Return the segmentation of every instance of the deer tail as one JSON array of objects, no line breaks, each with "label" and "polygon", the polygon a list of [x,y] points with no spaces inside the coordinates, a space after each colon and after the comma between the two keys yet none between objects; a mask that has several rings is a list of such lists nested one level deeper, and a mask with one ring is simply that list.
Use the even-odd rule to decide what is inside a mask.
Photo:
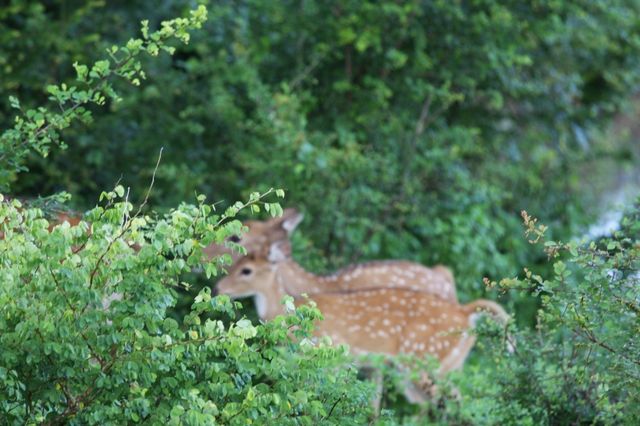
[{"label": "deer tail", "polygon": [[463,306],[469,311],[469,321],[475,328],[476,321],[483,313],[487,313],[493,317],[498,322],[505,327],[505,341],[508,351],[512,353],[515,351],[516,344],[514,338],[507,332],[507,324],[510,318],[506,311],[497,303],[493,301],[484,299],[480,299]]},{"label": "deer tail", "polygon": [[490,314],[495,320],[504,325],[509,321],[510,317],[504,309],[497,303],[493,301],[484,299],[479,299],[464,306],[469,311],[470,321],[474,327],[479,314],[486,313]]}]

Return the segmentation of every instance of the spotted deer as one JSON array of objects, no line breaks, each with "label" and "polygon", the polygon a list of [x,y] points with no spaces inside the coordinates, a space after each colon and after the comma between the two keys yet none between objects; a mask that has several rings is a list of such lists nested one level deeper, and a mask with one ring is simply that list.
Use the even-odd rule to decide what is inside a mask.
[{"label": "spotted deer", "polygon": [[[487,312],[503,322],[507,321],[508,315],[497,303],[487,300],[478,300],[463,306],[429,293],[407,288],[360,288],[349,292],[339,291],[355,279],[353,270],[348,270],[326,277],[317,276],[307,272],[290,258],[276,243],[267,258],[249,256],[243,259],[229,271],[229,275],[218,283],[217,292],[236,298],[253,296],[260,319],[269,320],[285,312],[281,300],[286,295],[294,296],[296,304],[306,303],[307,299],[300,294],[301,289],[325,288],[327,283],[336,283],[335,290],[311,293],[308,298],[315,303],[325,318],[317,324],[315,332],[317,336],[329,336],[335,344],[347,344],[355,355],[374,353],[393,356],[401,354],[408,354],[420,356],[431,355],[440,361],[439,375],[461,368],[477,337],[470,332],[480,315]],[[407,394],[410,401],[417,402],[424,400],[427,394],[414,386]],[[378,273],[389,283],[395,269],[378,269]]]},{"label": "spotted deer", "polygon": [[[288,285],[292,294],[313,293],[324,293],[334,291],[349,291],[382,288],[402,288],[431,294],[457,304],[457,297],[454,278],[450,270],[442,265],[427,267],[415,262],[400,260],[386,260],[362,263],[346,267],[331,275],[314,280],[289,280]],[[289,250],[289,237],[303,218],[302,214],[291,208],[287,208],[282,217],[261,221],[249,221],[245,224],[249,229],[244,235],[233,237],[229,240],[244,246],[248,256],[257,256],[266,257],[271,246],[276,243]],[[211,245],[204,250],[211,258],[225,253],[231,254],[235,264],[243,256],[223,245]]]},{"label": "spotted deer", "polygon": [[[230,236],[227,240],[233,243],[239,244],[245,248],[247,255],[257,255],[266,256],[271,244],[280,241],[288,241],[291,234],[303,218],[303,215],[291,208],[284,209],[282,216],[262,221],[256,220],[248,220],[244,224],[248,231],[243,234]],[[232,258],[234,264],[244,256],[227,244],[211,244],[202,250],[210,259],[225,254],[229,254]]]}]

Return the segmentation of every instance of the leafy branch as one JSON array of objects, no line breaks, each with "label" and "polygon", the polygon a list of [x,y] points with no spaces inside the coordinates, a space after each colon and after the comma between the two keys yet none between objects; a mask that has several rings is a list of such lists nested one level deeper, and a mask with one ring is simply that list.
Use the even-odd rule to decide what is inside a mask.
[{"label": "leafy branch", "polygon": [[91,105],[104,106],[109,99],[116,103],[121,100],[114,88],[113,79],[121,78],[136,86],[146,77],[139,58],[141,54],[145,52],[152,56],[157,56],[161,50],[171,54],[175,53],[175,48],[167,44],[172,39],[176,39],[183,43],[188,43],[190,38],[189,31],[200,28],[207,18],[207,10],[203,5],[191,11],[188,18],[177,18],[162,22],[160,30],[150,33],[148,21],[142,21],[141,32],[143,38],[131,39],[123,46],[113,46],[107,50],[109,58],[97,61],[91,66],[75,63],[74,66],[80,86],[68,86],[64,84],[48,86],[49,99],[57,104],[60,112],[54,112],[45,107],[23,110],[18,99],[10,96],[10,104],[22,113],[16,117],[14,127],[4,132],[0,137],[0,170],[5,170],[0,176],[0,189],[5,190],[9,185],[12,171],[27,171],[24,161],[31,149],[46,158],[53,143],[65,149],[65,144],[60,138],[59,132],[68,127],[75,121],[90,122],[92,118],[91,112],[87,107]]}]

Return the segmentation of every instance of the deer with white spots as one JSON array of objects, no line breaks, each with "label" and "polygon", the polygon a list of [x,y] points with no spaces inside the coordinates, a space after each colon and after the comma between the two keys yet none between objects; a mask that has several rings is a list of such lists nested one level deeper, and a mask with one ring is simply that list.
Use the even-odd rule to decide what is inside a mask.
[{"label": "deer with white spots", "polygon": [[[453,275],[447,267],[440,265],[429,267],[413,262],[402,260],[388,260],[363,263],[349,266],[340,270],[333,274],[310,281],[297,279],[286,280],[291,294],[313,293],[337,291],[346,291],[387,288],[400,288],[428,293],[450,302],[457,303],[457,296]],[[282,217],[261,221],[249,221],[245,224],[249,229],[244,235],[231,237],[230,241],[240,244],[245,248],[248,256],[252,256],[266,258],[271,247],[275,244],[288,248],[290,235],[302,220],[304,215],[288,207]],[[222,245],[212,245],[203,250],[211,257],[226,253],[231,254],[235,264],[243,256]]]},{"label": "deer with white spots", "polygon": [[[475,342],[476,336],[470,332],[481,313],[488,313],[505,323],[509,317],[497,303],[487,300],[480,300],[464,305],[449,301],[435,295],[408,288],[363,288],[347,292],[341,291],[316,292],[329,284],[336,289],[348,287],[347,277],[351,277],[349,281],[357,280],[353,268],[327,277],[316,276],[307,272],[292,260],[282,245],[275,243],[267,258],[250,256],[243,259],[229,271],[229,275],[218,283],[217,292],[236,298],[253,296],[260,319],[269,320],[285,312],[281,300],[286,294],[296,298],[296,304],[306,303],[307,299],[300,296],[305,291],[325,317],[316,326],[315,335],[331,337],[333,343],[349,345],[353,354],[368,354],[372,353],[388,355],[411,354],[423,357],[428,354],[436,357],[440,363],[439,375],[461,367]],[[423,401],[428,395],[421,388],[430,382],[426,376],[422,385],[408,387],[405,393],[411,402]],[[384,278],[387,282],[392,282],[393,269],[388,269]]]},{"label": "deer with white spots", "polygon": [[[241,235],[234,235],[227,238],[228,242],[241,245],[246,251],[247,256],[251,255],[266,256],[271,245],[276,242],[283,241],[287,241],[290,235],[304,217],[293,208],[285,209],[282,216],[262,221],[254,220],[245,221],[244,225],[247,230]],[[231,256],[234,264],[245,256],[233,249],[230,244],[226,243],[222,245],[216,244],[212,244],[204,248],[203,251],[209,258],[212,258],[227,254]]]}]

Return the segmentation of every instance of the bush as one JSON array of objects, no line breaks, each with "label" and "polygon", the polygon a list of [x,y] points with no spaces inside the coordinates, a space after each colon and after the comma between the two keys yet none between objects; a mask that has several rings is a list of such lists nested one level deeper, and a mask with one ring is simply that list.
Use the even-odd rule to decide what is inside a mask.
[{"label": "bush", "polygon": [[[311,343],[312,323],[320,318],[319,311],[305,306],[269,323],[255,326],[246,319],[236,319],[237,306],[224,297],[212,298],[207,288],[200,292],[181,322],[174,320],[170,311],[176,302],[176,289],[189,285],[182,278],[191,268],[202,265],[208,276],[217,274],[229,261],[228,256],[206,262],[201,248],[213,243],[222,244],[229,235],[240,233],[241,223],[232,219],[244,207],[259,212],[261,204],[274,215],[281,211],[279,205],[262,201],[273,192],[283,196],[282,190],[253,193],[247,203],[236,203],[220,215],[198,195],[198,205],[183,204],[163,216],[144,212],[151,189],[136,211],[129,201],[129,192],[119,185],[99,197],[103,204],[85,213],[85,221],[74,227],[65,222],[52,227],[40,210],[0,196],[0,220],[3,236],[0,245],[0,417],[5,424],[114,424],[148,422],[152,424],[360,424],[367,420],[371,388],[356,379],[356,371],[343,348],[334,348],[323,342]],[[25,111],[13,128],[2,134],[0,160],[8,173],[1,175],[3,188],[9,187],[16,171],[22,171],[30,149],[46,156],[53,144],[61,144],[58,132],[76,121],[92,118],[85,105],[119,99],[110,80],[117,75],[137,85],[144,72],[136,58],[143,51],[155,56],[161,49],[173,54],[173,49],[164,42],[172,36],[188,42],[188,30],[199,27],[207,15],[201,7],[188,17],[165,22],[158,32],[148,33],[148,23],[142,22],[143,39],[129,41],[126,46],[110,48],[111,60],[98,61],[93,67],[75,64],[79,81],[86,89],[63,85],[48,88],[62,112],[56,114],[43,107]],[[63,194],[54,201],[65,201]]]},{"label": "bush", "polygon": [[[295,242],[301,261],[317,270],[332,269],[360,259],[401,258],[453,266],[464,300],[482,292],[481,276],[513,276],[523,264],[542,264],[540,256],[519,239],[518,211],[525,208],[553,227],[554,238],[569,238],[586,222],[593,200],[583,188],[584,170],[604,156],[617,154],[598,132],[637,84],[639,74],[638,1],[503,2],[391,1],[304,2],[216,1],[208,6],[211,19],[175,56],[146,64],[148,79],[142,91],[122,85],[124,101],[110,106],[111,111],[94,124],[92,131],[70,129],[67,138],[77,148],[72,153],[45,161],[32,158],[30,164],[41,173],[22,176],[15,189],[23,193],[70,189],[82,206],[124,174],[134,189],[144,187],[152,171],[152,160],[163,143],[168,154],[152,199],[155,205],[172,206],[191,196],[194,187],[214,200],[246,198],[246,188],[288,188],[290,204],[305,210],[308,218]],[[71,60],[93,61],[97,52],[123,40],[112,28],[125,28],[146,16],[153,23],[191,4],[183,0],[139,4],[108,2],[84,8],[22,0],[2,20],[13,40],[0,48],[5,56],[33,51],[34,62],[18,61],[4,86],[29,101],[40,98],[32,79],[21,79],[52,67],[50,79],[69,81],[73,70],[63,65]],[[46,38],[25,36],[38,30],[54,36],[56,49],[47,49]],[[4,111],[5,124],[12,117]]]},{"label": "bush", "polygon": [[[356,381],[356,371],[341,348],[312,344],[309,339],[313,321],[319,318],[318,310],[302,308],[267,324],[254,326],[246,319],[235,319],[235,306],[225,297],[212,298],[207,289],[197,295],[189,313],[180,324],[167,316],[176,299],[174,288],[182,285],[181,274],[200,262],[202,241],[220,241],[238,226],[217,226],[221,218],[211,215],[211,205],[182,206],[161,219],[138,215],[129,216],[132,206],[118,197],[122,187],[104,195],[110,207],[98,207],[88,212],[86,221],[73,228],[63,223],[48,233],[48,223],[37,209],[20,209],[20,203],[2,201],[0,213],[6,238],[0,242],[3,284],[0,293],[0,416],[7,424],[115,424],[143,422],[177,424],[264,424],[361,424],[367,415],[368,387]],[[122,295],[105,308],[102,303],[115,293]],[[130,245],[135,242],[141,247],[136,253]]]},{"label": "bush", "polygon": [[[640,267],[640,203],[636,203],[622,220],[622,229],[609,238],[594,242],[580,242],[560,243],[543,239],[547,229],[523,212],[528,234],[534,243],[544,244],[545,251],[553,265],[553,274],[546,278],[526,269],[523,279],[506,279],[497,284],[501,289],[531,292],[541,297],[542,305],[538,313],[536,330],[521,329],[516,333],[518,345],[513,356],[503,357],[499,349],[494,353],[498,359],[495,370],[487,376],[487,370],[475,373],[483,388],[469,390],[477,400],[467,407],[469,411],[476,410],[476,421],[480,424],[637,424],[640,419],[640,345],[638,341],[640,289],[638,274]],[[486,388],[485,383],[495,384]]]}]

